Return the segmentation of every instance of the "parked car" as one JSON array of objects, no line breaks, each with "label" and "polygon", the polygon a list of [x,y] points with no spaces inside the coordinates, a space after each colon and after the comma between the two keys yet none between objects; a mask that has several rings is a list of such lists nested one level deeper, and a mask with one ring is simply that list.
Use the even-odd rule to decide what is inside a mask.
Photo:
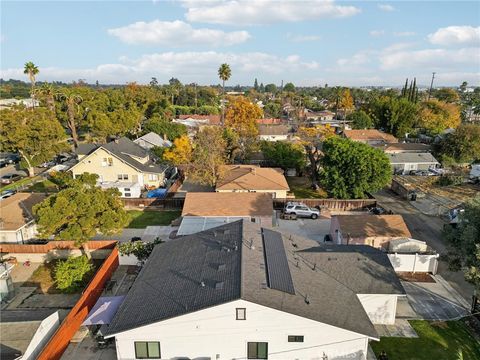
[{"label": "parked car", "polygon": [[299,217],[306,217],[314,219],[316,219],[320,216],[320,212],[318,209],[312,208],[309,207],[302,203],[296,202],[288,202],[285,207],[284,209],[284,213],[287,214],[294,214],[298,216]]},{"label": "parked car", "polygon": [[15,194],[17,192],[14,190],[5,190],[0,193],[0,200],[5,199]]},{"label": "parked car", "polygon": [[4,167],[10,164],[16,163],[20,162],[20,157],[18,154],[12,153],[1,153],[0,158],[0,167]]},{"label": "parked car", "polygon": [[46,162],[45,162],[39,165],[39,167],[44,168],[49,168],[56,165],[56,162],[54,161],[48,161]]},{"label": "parked car", "polygon": [[21,179],[23,175],[10,173],[10,174],[3,175],[0,179],[2,184],[10,184]]},{"label": "parked car", "polygon": [[59,154],[56,158],[56,162],[57,164],[61,164],[72,159],[74,157],[71,154],[67,153],[61,153],[63,154]]}]

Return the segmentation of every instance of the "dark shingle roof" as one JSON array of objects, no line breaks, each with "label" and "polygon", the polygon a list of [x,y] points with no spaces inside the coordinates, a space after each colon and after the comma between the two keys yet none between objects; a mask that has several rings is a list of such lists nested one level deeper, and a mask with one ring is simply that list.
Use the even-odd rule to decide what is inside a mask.
[{"label": "dark shingle roof", "polygon": [[154,250],[120,308],[107,332],[110,335],[231,301],[241,299],[376,338],[377,334],[356,294],[405,294],[386,255],[380,251],[362,246],[322,246],[311,240],[270,230],[266,232],[281,237],[289,269],[282,269],[290,273],[294,289],[293,293],[277,290],[268,286],[262,232],[260,227],[247,221],[238,221],[159,245]]},{"label": "dark shingle roof", "polygon": [[85,143],[83,144],[78,144],[78,146],[75,150],[75,153],[79,155],[88,155],[102,145],[90,143]]}]

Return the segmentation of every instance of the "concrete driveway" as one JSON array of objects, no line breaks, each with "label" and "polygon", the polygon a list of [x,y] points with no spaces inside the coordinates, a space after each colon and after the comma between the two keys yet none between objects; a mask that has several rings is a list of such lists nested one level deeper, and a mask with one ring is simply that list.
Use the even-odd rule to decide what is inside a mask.
[{"label": "concrete driveway", "polygon": [[277,220],[278,228],[283,231],[284,231],[307,238],[319,242],[323,242],[325,234],[329,234],[331,219],[314,219],[316,220],[305,218],[306,219],[300,218],[296,220],[287,220],[279,219]]},{"label": "concrete driveway", "polygon": [[468,314],[469,305],[458,292],[451,287],[441,276],[434,276],[436,283],[402,282],[404,288],[410,305],[419,317],[426,320],[444,320],[457,319]]}]

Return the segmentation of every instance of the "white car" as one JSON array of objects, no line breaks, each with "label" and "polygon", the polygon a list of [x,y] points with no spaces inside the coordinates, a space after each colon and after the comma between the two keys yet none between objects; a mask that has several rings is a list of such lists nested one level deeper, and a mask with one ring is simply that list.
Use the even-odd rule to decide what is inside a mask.
[{"label": "white car", "polygon": [[305,217],[313,219],[317,219],[320,215],[320,211],[317,209],[308,207],[308,206],[302,203],[296,202],[288,202],[285,207],[284,209],[284,213],[287,214],[297,215],[297,217]]}]

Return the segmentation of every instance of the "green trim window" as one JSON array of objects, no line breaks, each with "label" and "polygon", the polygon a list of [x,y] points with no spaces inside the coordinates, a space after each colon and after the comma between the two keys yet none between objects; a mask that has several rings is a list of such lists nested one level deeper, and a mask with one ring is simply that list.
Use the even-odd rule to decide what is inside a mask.
[{"label": "green trim window", "polygon": [[247,359],[268,359],[268,343],[266,342],[248,342],[247,345]]},{"label": "green trim window", "polygon": [[289,335],[288,338],[288,342],[304,342],[304,336],[294,335]]},{"label": "green trim window", "polygon": [[135,355],[136,359],[159,359],[161,358],[160,351],[160,343],[158,342],[146,342],[142,341],[140,342],[134,342],[135,350]]}]

